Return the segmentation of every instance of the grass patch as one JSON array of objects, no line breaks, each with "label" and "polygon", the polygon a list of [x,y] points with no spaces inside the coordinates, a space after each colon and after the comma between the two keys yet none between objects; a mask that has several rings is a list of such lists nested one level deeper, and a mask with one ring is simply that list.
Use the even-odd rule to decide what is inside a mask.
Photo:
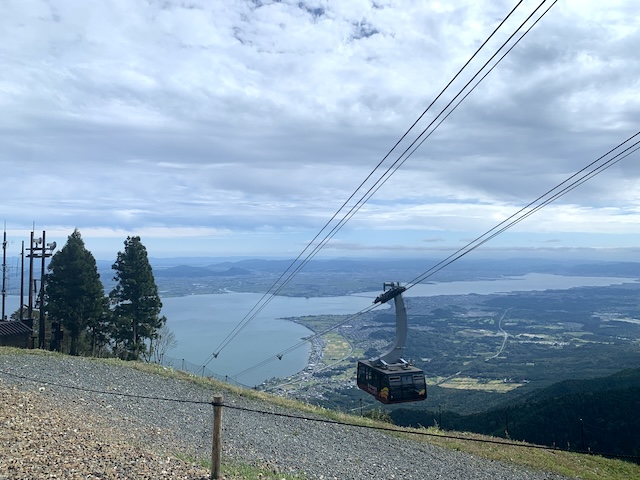
[{"label": "grass patch", "polygon": [[[267,465],[258,466],[236,462],[223,461],[220,468],[220,472],[224,480],[242,480],[247,479],[270,480],[303,480],[306,478],[298,474],[281,472],[279,469],[271,467]],[[186,463],[194,465],[198,465],[211,472],[211,459],[199,459],[190,455],[178,454],[175,457]]]},{"label": "grass patch", "polygon": [[291,473],[281,472],[278,469],[267,466],[256,466],[234,463],[222,463],[221,470],[224,480],[254,479],[261,480],[304,480],[306,477]]},{"label": "grass patch", "polygon": [[[444,435],[452,435],[471,439],[496,441],[500,439],[480,435],[456,432],[447,432],[431,427],[425,431],[432,435],[426,438],[418,436],[418,440],[447,448],[461,451],[482,457],[498,461],[521,465],[536,470],[558,473],[570,477],[575,477],[585,480],[624,480],[634,478],[640,478],[640,465],[624,461],[597,456],[553,450],[526,448],[528,444],[524,442],[511,442],[522,446],[516,446],[505,444],[493,444],[444,438]],[[425,430],[414,430],[422,434]]]},{"label": "grass patch", "polygon": [[506,383],[500,380],[493,380],[475,379],[467,377],[455,377],[439,385],[439,387],[463,390],[475,390],[491,392],[504,393],[515,389],[524,385],[523,383]]},{"label": "grass patch", "polygon": [[352,348],[348,341],[341,335],[335,332],[332,332],[325,335],[323,339],[327,342],[323,350],[323,364],[328,365],[340,361],[351,354]]}]

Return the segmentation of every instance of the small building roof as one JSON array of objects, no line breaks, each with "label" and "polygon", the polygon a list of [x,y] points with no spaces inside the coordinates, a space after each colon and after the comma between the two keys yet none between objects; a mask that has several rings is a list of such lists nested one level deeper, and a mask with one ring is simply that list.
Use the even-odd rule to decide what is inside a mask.
[{"label": "small building roof", "polygon": [[0,336],[10,336],[17,335],[30,334],[32,329],[20,321],[0,321]]}]

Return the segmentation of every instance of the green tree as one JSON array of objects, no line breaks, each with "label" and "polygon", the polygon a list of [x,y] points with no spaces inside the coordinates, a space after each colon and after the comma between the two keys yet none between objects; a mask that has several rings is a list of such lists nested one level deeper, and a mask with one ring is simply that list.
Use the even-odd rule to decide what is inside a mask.
[{"label": "green tree", "polygon": [[95,259],[91,253],[86,248],[79,232],[76,228],[69,237],[64,247],[54,254],[48,267],[49,273],[46,278],[47,311],[51,320],[61,322],[70,337],[70,352],[73,356],[78,354],[78,339],[87,326],[102,316],[103,308],[104,288],[100,280]]},{"label": "green tree", "polygon": [[92,319],[88,322],[87,329],[88,334],[91,344],[91,355],[95,357],[102,357],[106,350],[108,344],[113,335],[115,327],[113,314],[110,309],[109,298],[105,296],[103,299],[103,306],[101,315]]},{"label": "green tree", "polygon": [[110,294],[116,328],[116,350],[123,349],[122,355],[129,359],[138,359],[147,352],[146,340],[151,341],[157,337],[157,332],[166,321],[166,317],[159,317],[162,305],[147,254],[147,250],[141,242],[139,236],[126,238],[124,251],[118,253],[116,261],[112,267],[115,272],[114,278],[116,285]]}]

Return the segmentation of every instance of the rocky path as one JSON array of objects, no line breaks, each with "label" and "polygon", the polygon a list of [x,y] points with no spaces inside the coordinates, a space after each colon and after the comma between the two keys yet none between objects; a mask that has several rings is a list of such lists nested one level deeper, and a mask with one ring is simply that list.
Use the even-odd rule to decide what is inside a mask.
[{"label": "rocky path", "polygon": [[[208,478],[208,470],[186,461],[210,457],[213,390],[187,382],[82,358],[56,356],[0,354],[0,479],[143,479],[162,478],[194,480]],[[374,430],[299,419],[294,416],[309,416],[234,394],[225,393],[223,420],[224,460],[267,466],[277,480],[289,474],[311,479],[346,479],[555,480],[563,477],[478,458],[470,455],[396,437]],[[292,416],[279,416],[251,411],[266,411]],[[107,393],[92,393],[80,389],[89,389]]]}]

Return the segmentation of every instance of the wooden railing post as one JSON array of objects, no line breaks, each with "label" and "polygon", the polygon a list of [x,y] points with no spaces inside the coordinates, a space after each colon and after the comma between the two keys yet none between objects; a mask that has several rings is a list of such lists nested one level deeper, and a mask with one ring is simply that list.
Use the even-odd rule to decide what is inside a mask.
[{"label": "wooden railing post", "polygon": [[211,471],[211,480],[220,479],[221,457],[221,437],[222,415],[222,410],[223,396],[219,395],[215,395],[213,402],[213,431],[212,448]]}]

